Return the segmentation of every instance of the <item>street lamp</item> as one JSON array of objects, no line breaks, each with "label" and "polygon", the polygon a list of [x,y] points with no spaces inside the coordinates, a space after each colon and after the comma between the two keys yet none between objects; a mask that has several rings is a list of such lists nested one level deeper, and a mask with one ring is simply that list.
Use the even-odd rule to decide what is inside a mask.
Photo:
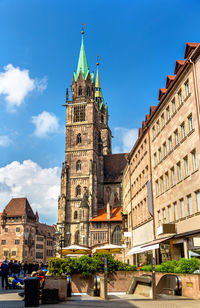
[{"label": "street lamp", "polygon": [[63,235],[64,225],[60,225],[59,227],[59,231],[56,231],[55,234],[56,235],[58,239],[58,243],[61,249],[61,257],[62,259],[62,254],[63,242],[65,246],[65,239]]}]

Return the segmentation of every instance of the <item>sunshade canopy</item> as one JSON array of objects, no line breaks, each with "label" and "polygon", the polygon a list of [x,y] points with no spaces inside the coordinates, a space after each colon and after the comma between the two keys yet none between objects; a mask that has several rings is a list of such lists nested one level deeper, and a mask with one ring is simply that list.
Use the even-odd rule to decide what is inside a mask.
[{"label": "sunshade canopy", "polygon": [[[72,245],[62,248],[62,255],[75,255],[73,254],[82,255],[87,255],[92,253],[91,249],[87,247],[79,245]],[[58,253],[61,254],[61,249],[60,250],[59,248]]]},{"label": "sunshade canopy", "polygon": [[121,250],[124,248],[121,246],[110,244],[106,244],[101,246],[96,247],[92,250],[93,254],[109,253],[121,253]]}]

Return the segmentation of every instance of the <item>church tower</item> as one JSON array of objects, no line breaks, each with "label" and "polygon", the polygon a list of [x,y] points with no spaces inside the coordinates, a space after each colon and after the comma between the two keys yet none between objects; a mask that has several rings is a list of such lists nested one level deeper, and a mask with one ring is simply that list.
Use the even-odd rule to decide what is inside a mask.
[{"label": "church tower", "polygon": [[64,225],[64,229],[65,245],[76,244],[90,245],[90,219],[96,216],[98,209],[104,206],[103,201],[103,183],[104,179],[103,168],[103,155],[107,154],[111,154],[111,132],[108,126],[108,111],[107,104],[104,103],[100,83],[98,67],[100,63],[97,63],[97,68],[96,81],[93,73],[90,73],[87,62],[86,54],[84,46],[84,31],[82,31],[82,40],[77,69],[74,73],[71,88],[71,101],[68,97],[68,89],[66,95],[66,135],[65,162],[63,163],[61,177],[61,191],[58,203],[58,229],[60,224]]}]

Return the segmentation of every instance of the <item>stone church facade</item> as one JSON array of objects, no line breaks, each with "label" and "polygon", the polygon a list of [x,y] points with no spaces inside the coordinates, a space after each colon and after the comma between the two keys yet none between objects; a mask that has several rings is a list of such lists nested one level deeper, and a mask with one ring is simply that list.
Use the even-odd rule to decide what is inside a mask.
[{"label": "stone church facade", "polygon": [[[121,187],[122,173],[126,163],[126,154],[112,154],[112,134],[108,124],[108,106],[104,102],[99,78],[98,63],[96,77],[89,70],[86,57],[83,38],[84,33],[82,30],[82,39],[77,70],[73,75],[71,90],[71,101],[68,97],[68,89],[66,93],[66,135],[65,162],[63,163],[61,177],[61,190],[58,203],[58,220],[57,227],[64,226],[62,230],[66,245],[75,243],[90,246],[96,243],[92,238],[99,238],[98,243],[109,242],[119,242],[121,238],[121,228],[122,218],[118,211],[121,206]],[[100,225],[100,221],[104,227],[104,232],[107,232],[104,238]],[[102,216],[102,209],[107,214]],[[95,218],[97,221],[95,225]]]}]

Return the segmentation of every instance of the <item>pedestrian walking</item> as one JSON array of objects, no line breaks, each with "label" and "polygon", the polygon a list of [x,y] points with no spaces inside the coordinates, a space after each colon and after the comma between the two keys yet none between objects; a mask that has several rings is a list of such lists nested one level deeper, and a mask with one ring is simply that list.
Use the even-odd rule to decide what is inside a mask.
[{"label": "pedestrian walking", "polygon": [[8,261],[4,261],[1,266],[0,268],[1,272],[2,282],[2,288],[4,288],[4,281],[5,283],[5,289],[8,289],[8,272],[9,268],[7,262]]}]

